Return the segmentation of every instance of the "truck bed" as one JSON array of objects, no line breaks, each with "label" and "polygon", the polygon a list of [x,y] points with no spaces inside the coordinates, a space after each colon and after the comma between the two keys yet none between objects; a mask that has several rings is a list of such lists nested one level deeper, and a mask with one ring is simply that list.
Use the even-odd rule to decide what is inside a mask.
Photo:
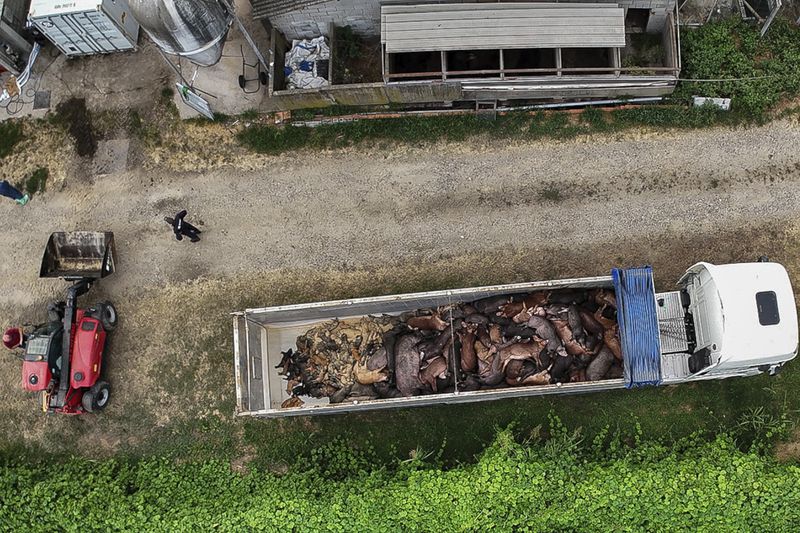
[{"label": "truck bed", "polygon": [[630,381],[627,375],[623,378],[589,382],[516,387],[487,390],[453,392],[402,398],[380,399],[329,404],[327,398],[318,399],[303,397],[304,406],[281,409],[281,403],[290,398],[285,381],[276,370],[282,358],[281,352],[294,347],[297,337],[315,325],[333,318],[344,319],[358,318],[368,315],[395,314],[453,303],[473,301],[491,296],[555,289],[571,289],[614,288],[612,276],[571,279],[499,285],[484,287],[395,295],[254,309],[248,309],[233,315],[237,400],[237,414],[266,417],[292,416],[310,414],[337,413],[384,408],[468,402],[513,397],[598,391],[625,387]]}]

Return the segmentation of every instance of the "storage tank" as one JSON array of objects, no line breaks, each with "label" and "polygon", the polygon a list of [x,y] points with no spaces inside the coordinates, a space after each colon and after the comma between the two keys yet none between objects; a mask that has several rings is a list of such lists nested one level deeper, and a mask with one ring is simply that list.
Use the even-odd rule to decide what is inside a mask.
[{"label": "storage tank", "polygon": [[220,60],[225,40],[234,15],[219,0],[129,0],[130,10],[142,28],[165,53],[181,56],[200,66],[212,66]]}]

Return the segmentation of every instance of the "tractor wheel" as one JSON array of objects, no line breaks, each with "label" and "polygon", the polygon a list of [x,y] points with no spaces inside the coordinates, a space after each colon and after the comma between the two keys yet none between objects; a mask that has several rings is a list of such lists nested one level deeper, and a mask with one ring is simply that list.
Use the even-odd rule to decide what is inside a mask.
[{"label": "tractor wheel", "polygon": [[109,302],[103,302],[97,306],[100,316],[98,317],[106,331],[112,331],[116,328],[118,321],[118,315],[115,307]]},{"label": "tractor wheel", "polygon": [[105,408],[110,398],[110,387],[108,383],[103,381],[99,381],[83,394],[81,403],[85,411],[90,413],[99,411]]}]

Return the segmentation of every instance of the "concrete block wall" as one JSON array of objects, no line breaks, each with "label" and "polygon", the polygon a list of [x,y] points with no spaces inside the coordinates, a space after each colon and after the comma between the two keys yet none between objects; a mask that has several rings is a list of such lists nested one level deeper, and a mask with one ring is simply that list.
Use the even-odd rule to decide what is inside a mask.
[{"label": "concrete block wall", "polygon": [[328,34],[328,27],[331,22],[338,26],[351,26],[356,33],[367,36],[380,34],[380,7],[381,3],[377,0],[334,0],[269,18],[272,25],[283,33],[287,39],[294,39],[309,38]]},{"label": "concrete block wall", "polygon": [[[355,32],[364,35],[380,35],[380,4],[389,2],[378,0],[332,0],[330,1],[271,17],[269,22],[289,39],[309,38],[321,35],[327,35],[330,22],[338,26],[351,26]],[[594,0],[598,3],[618,4],[622,8],[650,9],[651,12],[647,28],[647,32],[661,32],[667,19],[667,13],[674,10],[676,0]],[[396,3],[426,3],[423,1],[407,0]],[[586,0],[561,0],[568,2],[586,2]]]}]

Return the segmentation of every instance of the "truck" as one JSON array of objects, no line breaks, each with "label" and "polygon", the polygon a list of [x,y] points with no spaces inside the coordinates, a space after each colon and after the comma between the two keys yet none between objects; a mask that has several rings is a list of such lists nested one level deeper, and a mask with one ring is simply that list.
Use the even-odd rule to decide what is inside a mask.
[{"label": "truck", "polygon": [[[678,281],[674,291],[656,292],[651,267],[615,268],[606,276],[528,282],[248,309],[232,314],[237,415],[268,418],[357,412],[369,410],[486,401],[517,397],[596,392],[615,389],[673,385],[695,381],[778,373],[784,364],[795,357],[798,347],[798,328],[796,304],[788,272],[782,265],[761,258],[758,262],[718,265],[702,262],[692,265]],[[302,398],[303,402],[285,404],[293,396],[278,368],[286,351],[294,347],[298,337],[316,325],[333,319],[344,320],[372,316],[399,315],[410,311],[502,295],[576,289],[606,289],[614,293],[623,367],[622,378],[466,391],[456,383],[453,391],[405,397],[362,399],[332,403],[326,398]]]}]

